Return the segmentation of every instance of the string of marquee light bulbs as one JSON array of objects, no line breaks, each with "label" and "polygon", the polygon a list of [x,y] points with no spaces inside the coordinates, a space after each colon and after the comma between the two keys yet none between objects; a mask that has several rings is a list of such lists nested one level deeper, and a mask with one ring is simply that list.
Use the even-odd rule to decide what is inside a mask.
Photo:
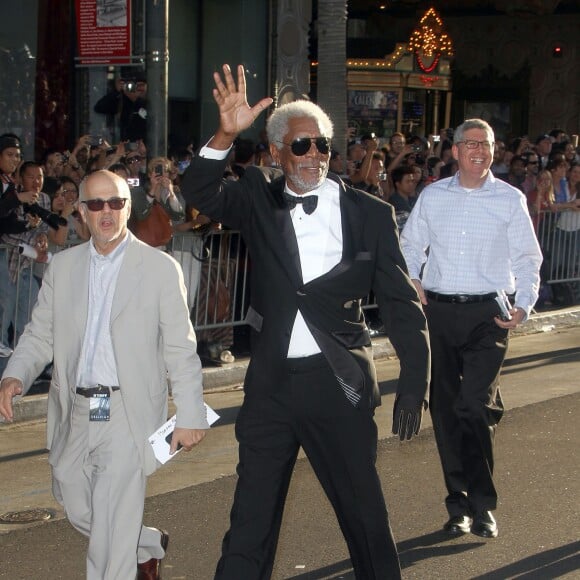
[{"label": "string of marquee light bulbs", "polygon": [[[443,22],[434,7],[428,9],[420,20],[418,25],[413,31],[409,39],[408,46],[408,51],[414,53],[419,67],[426,73],[431,73],[438,65],[441,56],[453,56],[453,44],[451,39],[444,30]],[[432,58],[431,64],[426,64],[424,57]]]}]

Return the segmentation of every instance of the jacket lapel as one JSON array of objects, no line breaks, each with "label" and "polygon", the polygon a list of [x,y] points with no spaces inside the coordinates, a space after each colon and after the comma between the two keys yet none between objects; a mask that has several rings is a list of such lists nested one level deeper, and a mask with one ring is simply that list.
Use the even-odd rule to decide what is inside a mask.
[{"label": "jacket lapel", "polygon": [[302,271],[296,235],[292,223],[289,212],[283,197],[283,193],[285,185],[285,180],[283,176],[272,181],[269,188],[275,201],[274,218],[274,225],[279,234],[287,252],[290,258],[288,270],[288,275],[296,288],[303,286],[302,275]]},{"label": "jacket lapel", "polygon": [[129,232],[129,240],[118,277],[111,312],[111,325],[130,301],[137,291],[142,278],[141,272],[142,264],[142,259],[140,245],[134,236]]},{"label": "jacket lapel", "polygon": [[74,296],[71,296],[71,303],[75,307],[70,309],[74,313],[73,317],[78,336],[83,339],[86,327],[88,312],[89,272],[90,260],[89,243],[85,243],[83,246],[84,255],[78,258],[73,261],[69,270],[70,283],[68,287],[73,289]]},{"label": "jacket lapel", "polygon": [[351,264],[357,252],[361,250],[365,223],[365,215],[356,196],[355,191],[351,188],[346,188],[342,180],[331,174],[329,178],[339,183],[342,230],[343,236],[343,254],[341,263]]}]

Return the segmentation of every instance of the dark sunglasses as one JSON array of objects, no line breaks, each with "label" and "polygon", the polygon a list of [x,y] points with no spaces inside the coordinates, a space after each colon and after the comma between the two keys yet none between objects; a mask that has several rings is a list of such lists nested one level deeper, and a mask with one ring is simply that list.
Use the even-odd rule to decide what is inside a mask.
[{"label": "dark sunglasses", "polygon": [[85,200],[82,203],[86,204],[87,208],[91,211],[103,211],[105,204],[107,204],[111,210],[119,210],[123,209],[128,198],[113,197],[106,200],[101,199],[97,199]]},{"label": "dark sunglasses", "polygon": [[331,140],[326,137],[304,137],[302,138],[297,138],[290,143],[280,142],[286,145],[290,146],[292,153],[297,156],[303,156],[310,151],[313,141],[318,151],[322,154],[329,154]]}]

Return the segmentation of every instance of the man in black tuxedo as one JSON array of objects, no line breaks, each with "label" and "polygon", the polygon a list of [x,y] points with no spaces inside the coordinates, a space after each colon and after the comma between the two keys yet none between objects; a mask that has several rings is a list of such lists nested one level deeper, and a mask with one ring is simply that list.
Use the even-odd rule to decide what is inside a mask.
[{"label": "man in black tuxedo", "polygon": [[204,214],[242,232],[251,256],[251,304],[246,319],[252,330],[252,356],[245,381],[245,398],[235,426],[239,448],[238,482],[231,514],[231,527],[224,539],[222,557],[217,565],[216,579],[270,579],[287,490],[300,446],[304,449],[335,511],[349,549],[357,579],[400,578],[400,565],[376,468],[377,428],[372,415],[380,401],[370,339],[360,302],[373,289],[389,336],[402,363],[392,430],[405,440],[418,433],[426,398],[430,362],[426,322],[400,250],[392,207],[377,198],[347,186],[328,171],[332,124],[326,113],[309,101],[299,101],[282,106],[271,115],[267,128],[272,156],[285,174],[269,183],[257,168],[248,167],[240,181],[221,181],[228,153],[238,134],[249,127],[273,101],[267,97],[251,108],[246,101],[243,66],[238,67],[236,84],[228,64],[223,66],[223,79],[216,71],[214,97],[220,112],[220,127],[187,170],[182,189],[184,198]]}]

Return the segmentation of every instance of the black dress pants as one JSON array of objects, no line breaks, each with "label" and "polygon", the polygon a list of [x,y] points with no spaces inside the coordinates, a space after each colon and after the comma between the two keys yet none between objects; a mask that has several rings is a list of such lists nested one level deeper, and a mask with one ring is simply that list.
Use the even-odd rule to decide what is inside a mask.
[{"label": "black dress pants", "polygon": [[239,444],[238,481],[231,513],[231,526],[224,539],[215,578],[222,580],[267,580],[271,576],[285,500],[299,448],[303,448],[336,513],[341,530],[347,542],[356,578],[368,580],[400,579],[400,565],[376,468],[377,432],[372,410],[359,410],[350,405],[322,354],[300,359],[289,359],[282,383],[274,386],[270,395],[253,394],[250,385],[236,423],[236,434]]},{"label": "black dress pants", "polygon": [[500,312],[494,301],[474,304],[453,304],[430,301],[425,309],[429,327],[432,359],[430,410],[447,491],[446,506],[450,516],[461,515],[496,509],[497,493],[493,480],[494,457],[493,452],[495,429],[503,414],[503,406],[500,394],[499,377],[508,346],[508,332],[495,324],[494,317]]}]

